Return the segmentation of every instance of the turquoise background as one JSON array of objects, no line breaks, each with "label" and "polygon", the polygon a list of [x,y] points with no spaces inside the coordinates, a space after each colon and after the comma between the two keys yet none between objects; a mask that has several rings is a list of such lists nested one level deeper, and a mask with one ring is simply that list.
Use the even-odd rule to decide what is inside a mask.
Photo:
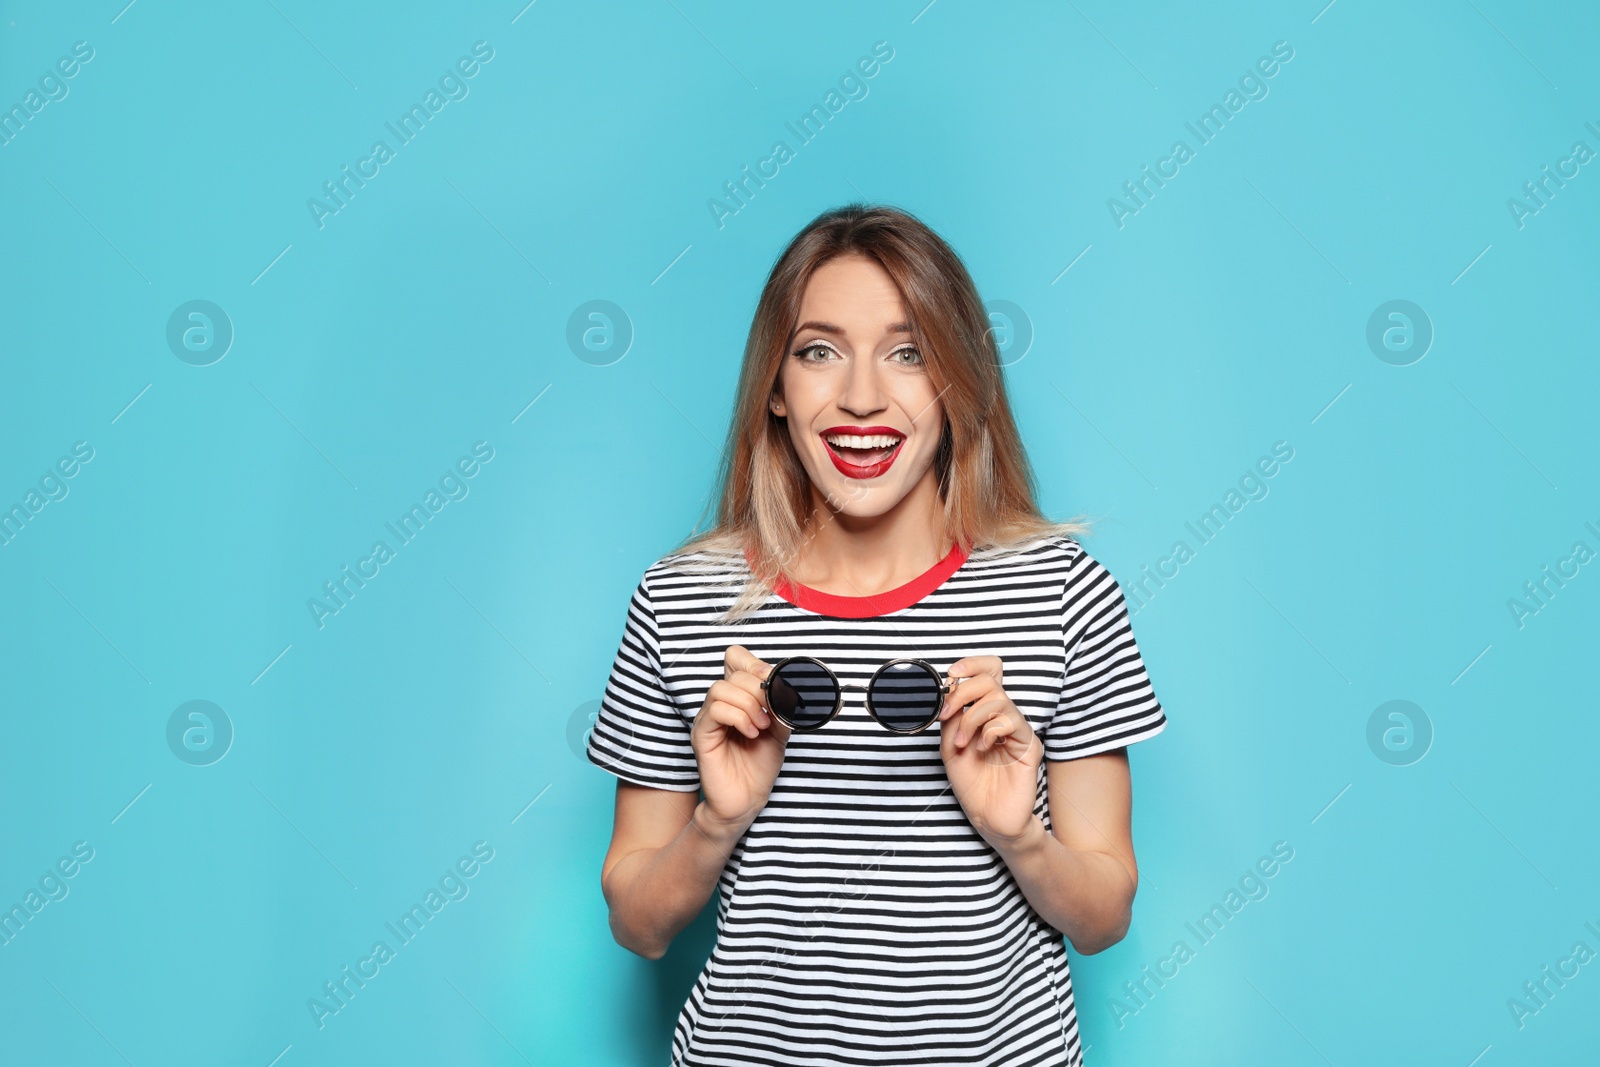
[{"label": "turquoise background", "polygon": [[[94,453],[0,549],[3,644],[0,906],[18,904],[79,841],[94,853],[0,949],[4,1061],[84,1064],[665,1063],[673,1019],[711,942],[708,914],[654,964],[612,943],[598,884],[614,781],[578,755],[640,572],[690,531],[707,501],[746,331],[764,275],[788,238],[820,210],[860,197],[913,210],[963,254],[986,300],[1007,302],[1007,379],[1049,514],[1100,519],[1086,546],[1133,592],[1182,539],[1193,555],[1141,602],[1135,626],[1171,728],[1132,754],[1141,888],[1127,939],[1072,966],[1089,1064],[1549,1064],[1591,1055],[1600,1030],[1600,962],[1589,962],[1519,1028],[1507,1001],[1582,943],[1600,953],[1595,704],[1600,565],[1579,566],[1520,626],[1509,604],[1582,543],[1600,551],[1600,483],[1593,456],[1599,163],[1588,163],[1520,226],[1507,202],[1581,141],[1600,151],[1600,13],[1581,3],[1007,4],[492,3],[97,3],[0,6],[0,106],[10,109],[80,40],[94,55],[0,150],[6,225],[0,268],[0,507],[18,506],[77,441]],[[308,1005],[480,841],[494,857],[320,1029]],[[481,441],[494,451],[419,534],[319,628],[307,605]],[[481,40],[494,56],[320,228],[307,205],[414,103]],[[881,40],[894,57],[804,146],[786,129]],[[1203,947],[1186,930],[1279,841],[1294,857]],[[1208,145],[1185,130],[1281,40],[1294,54]],[[219,305],[234,333],[225,355],[168,345],[168,319],[194,299]],[[1419,306],[1434,332],[1426,353],[1369,346],[1368,319],[1392,299]],[[1294,452],[1205,544],[1188,529],[1281,441]],[[782,138],[795,156],[719,228],[708,202]],[[1195,156],[1118,228],[1107,202],[1183,138]],[[233,737],[192,751],[167,733],[176,709],[197,699],[220,707]],[[1369,745],[1368,722],[1390,700],[1413,703],[1411,749]],[[1124,991],[1182,938],[1195,955],[1143,1002]],[[592,299],[621,308],[589,341],[569,344],[568,318]]]}]

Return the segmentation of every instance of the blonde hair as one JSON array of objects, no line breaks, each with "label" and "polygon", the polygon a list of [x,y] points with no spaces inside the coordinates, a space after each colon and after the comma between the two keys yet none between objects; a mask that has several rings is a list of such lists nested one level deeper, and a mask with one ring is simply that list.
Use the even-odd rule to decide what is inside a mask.
[{"label": "blonde hair", "polygon": [[743,618],[770,594],[775,582],[795,583],[790,565],[805,542],[805,527],[813,506],[808,477],[783,421],[769,407],[809,278],[821,264],[843,255],[865,255],[884,269],[898,289],[932,383],[943,405],[944,425],[934,461],[946,538],[966,548],[1011,546],[1049,535],[1077,536],[1090,530],[1082,515],[1068,523],[1049,520],[1036,508],[1036,480],[1013,420],[988,315],[965,266],[948,244],[912,214],[891,207],[852,204],[822,213],[798,233],[777,260],[763,288],[747,340],[726,445],[718,475],[717,518],[710,530],[691,534],[674,552],[749,553],[752,573],[724,620]]}]

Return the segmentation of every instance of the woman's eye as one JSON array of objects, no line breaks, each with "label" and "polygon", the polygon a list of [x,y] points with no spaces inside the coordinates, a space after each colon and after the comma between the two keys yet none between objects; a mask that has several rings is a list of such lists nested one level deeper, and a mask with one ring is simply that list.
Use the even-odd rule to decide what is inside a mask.
[{"label": "woman's eye", "polygon": [[[794,354],[803,360],[814,362],[821,361],[831,350],[828,346],[820,344],[812,344],[796,350]],[[809,358],[808,353],[820,353],[823,355],[816,358]]]},{"label": "woman's eye", "polygon": [[[922,363],[922,357],[920,351],[915,348],[908,347],[895,350],[892,354],[899,361],[909,365],[915,365]],[[898,357],[912,357],[908,359],[901,359]]]}]

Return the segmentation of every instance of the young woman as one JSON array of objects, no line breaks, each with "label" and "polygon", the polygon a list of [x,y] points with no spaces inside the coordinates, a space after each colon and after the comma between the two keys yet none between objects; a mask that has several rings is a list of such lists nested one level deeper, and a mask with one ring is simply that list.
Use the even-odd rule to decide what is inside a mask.
[{"label": "young woman", "polygon": [[1136,885],[1127,746],[1165,728],[1116,580],[1073,539],[1085,526],[1047,521],[1034,505],[1033,476],[1013,422],[985,310],[961,261],[925,224],[898,210],[856,205],[820,215],[783,252],[765,284],[749,335],[724,462],[717,524],[649,567],[635,590],[587,755],[618,778],[613,835],[601,878],[614,938],[626,948],[655,960],[719,889],[717,943],[679,1016],[672,1064],[1082,1064],[1063,934],[1085,955],[1104,950],[1127,932]]}]

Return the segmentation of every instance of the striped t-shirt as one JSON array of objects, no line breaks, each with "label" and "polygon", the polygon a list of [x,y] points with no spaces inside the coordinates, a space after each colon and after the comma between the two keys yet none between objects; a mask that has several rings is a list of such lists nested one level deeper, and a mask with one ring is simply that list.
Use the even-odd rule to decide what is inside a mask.
[{"label": "striped t-shirt", "polygon": [[[791,734],[769,800],[733,850],[719,881],[716,944],[678,1017],[672,1045],[672,1065],[938,1064],[1081,1067],[1082,1056],[1063,935],[1036,914],[998,853],[974,830],[953,794],[940,755],[939,722],[915,736],[891,733],[867,714],[863,690],[844,689],[844,707],[823,729]],[[785,586],[737,624],[716,622],[750,572],[743,555],[699,551],[669,554],[649,567],[631,597],[623,635],[588,745],[588,759],[626,781],[668,790],[697,791],[699,780],[689,730],[732,644],[742,645],[768,664],[790,655],[815,656],[846,682],[864,686],[877,666],[896,658],[924,658],[943,675],[963,656],[996,655],[1003,661],[1003,687],[1043,741],[1045,761],[1081,758],[1154,736],[1166,725],[1136,644],[1121,590],[1111,574],[1070,537],[1048,535],[1011,548],[959,549],[904,586],[868,598]],[[1050,826],[1045,765],[1041,764],[1034,812]]]}]

